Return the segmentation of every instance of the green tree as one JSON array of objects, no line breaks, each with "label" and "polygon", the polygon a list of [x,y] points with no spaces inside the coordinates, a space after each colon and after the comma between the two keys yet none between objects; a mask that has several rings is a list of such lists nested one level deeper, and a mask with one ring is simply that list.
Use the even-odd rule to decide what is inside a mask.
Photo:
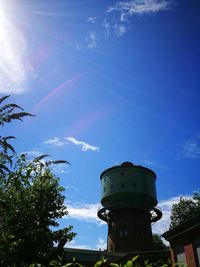
[{"label": "green tree", "polygon": [[[52,164],[69,163],[66,161],[47,161],[45,160],[48,155],[43,155],[31,160],[25,154],[17,155],[12,145],[7,142],[15,137],[10,136],[6,137],[1,137],[0,142],[0,266],[20,266],[23,264],[28,264],[34,261],[40,261],[46,258],[49,252],[53,247],[54,243],[58,243],[61,251],[66,242],[71,240],[76,235],[72,231],[72,226],[67,227],[59,230],[54,230],[54,228],[59,226],[57,220],[68,214],[64,201],[63,193],[64,189],[59,183],[59,178],[54,175],[51,167]],[[14,112],[22,108],[14,104],[8,104],[0,107],[0,126],[4,126],[4,124],[16,119],[21,120],[25,116],[30,116],[31,114],[24,112]],[[9,97],[0,98],[0,104]]]},{"label": "green tree", "polygon": [[154,233],[153,236],[153,244],[154,250],[163,250],[167,249],[167,247],[162,240],[161,235]]},{"label": "green tree", "polygon": [[171,212],[170,221],[171,219],[170,225],[170,229],[171,229],[186,221],[187,220],[197,214],[200,213],[200,191],[196,191],[198,192],[194,192],[192,198],[190,199],[185,198],[181,197],[180,198],[179,202],[177,204],[173,204]]}]

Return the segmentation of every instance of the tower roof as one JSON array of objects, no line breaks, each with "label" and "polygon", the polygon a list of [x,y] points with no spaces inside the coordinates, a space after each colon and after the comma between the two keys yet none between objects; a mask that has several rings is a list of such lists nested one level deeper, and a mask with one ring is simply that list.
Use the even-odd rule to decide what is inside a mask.
[{"label": "tower roof", "polygon": [[140,165],[135,165],[131,162],[130,162],[126,161],[128,162],[124,162],[120,165],[117,165],[109,168],[103,171],[100,176],[100,179],[102,179],[102,176],[106,173],[110,171],[124,168],[129,168],[142,169],[148,171],[146,172],[151,172],[154,176],[156,179],[156,175],[155,172],[154,172],[150,169],[146,167],[144,167]]}]

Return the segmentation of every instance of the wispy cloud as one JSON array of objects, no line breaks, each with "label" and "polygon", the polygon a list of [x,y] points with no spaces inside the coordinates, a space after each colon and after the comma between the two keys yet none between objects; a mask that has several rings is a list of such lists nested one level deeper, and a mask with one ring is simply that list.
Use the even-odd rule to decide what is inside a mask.
[{"label": "wispy cloud", "polygon": [[[96,223],[98,226],[102,225],[106,223],[104,222],[97,217],[97,212],[100,206],[100,203],[77,203],[68,202],[66,205],[69,212],[69,216],[63,217],[67,219],[69,218],[82,221],[88,223],[88,222],[92,223]],[[163,216],[162,216],[161,220],[160,220],[152,225],[152,231],[157,234],[161,235],[169,229],[170,221],[170,217],[171,213],[172,205],[178,203],[180,199],[181,195],[178,195],[178,196],[163,200],[161,200],[158,204],[158,206],[162,212]],[[103,238],[99,238],[97,243],[94,248],[90,248],[86,245],[82,245],[80,246],[72,244],[69,244],[68,247],[82,248],[89,249],[99,249],[104,250],[106,247],[106,242]],[[183,197],[187,199],[191,199],[193,197],[190,195],[185,195],[181,197]],[[167,240],[162,240],[167,244],[168,244]]]},{"label": "wispy cloud", "polygon": [[104,238],[100,238],[99,237],[98,242],[96,245],[96,249],[99,250],[103,251],[107,248],[107,244],[106,240],[102,239]]},{"label": "wispy cloud", "polygon": [[[116,1],[113,5],[109,6],[105,12],[103,20],[97,20],[97,17],[89,17],[88,20],[93,26],[93,30],[89,31],[86,36],[86,41],[88,48],[97,48],[97,41],[101,40],[102,38],[107,39],[111,37],[115,37],[119,38],[125,35],[132,27],[132,23],[131,18],[134,16],[154,14],[165,10],[169,10],[172,6],[172,0],[122,0],[120,1]],[[94,31],[94,25],[97,26]]]},{"label": "wispy cloud", "polygon": [[[69,165],[67,164],[52,164],[51,166],[51,170],[56,174],[62,174],[66,173],[65,174],[69,172]],[[36,150],[29,150],[31,151],[27,151],[20,153],[23,154],[27,154],[28,158],[31,160],[33,160],[35,158],[45,154],[40,151]],[[44,164],[46,161],[50,161],[53,159],[50,157],[46,157],[41,160]]]},{"label": "wispy cloud", "polygon": [[110,22],[106,19],[104,19],[101,25],[101,26],[103,30],[103,35],[105,39],[108,39],[111,35],[111,34],[110,30],[111,26]]},{"label": "wispy cloud", "polygon": [[82,151],[99,151],[99,147],[98,146],[94,146],[87,143],[83,141],[80,141],[76,139],[73,137],[66,137],[65,139],[69,142],[77,146],[80,146]]},{"label": "wispy cloud", "polygon": [[97,46],[97,32],[95,31],[88,31],[87,35],[86,36],[86,41],[88,48],[96,48]]},{"label": "wispy cloud", "polygon": [[79,191],[75,186],[67,186],[66,185],[65,190],[70,191],[80,192]]},{"label": "wispy cloud", "polygon": [[88,19],[88,23],[89,22],[93,24],[96,23],[97,18],[95,17],[89,17]]},{"label": "wispy cloud", "polygon": [[94,151],[99,151],[99,147],[97,146],[90,145],[90,144],[83,141],[78,140],[74,137],[66,137],[63,139],[62,139],[58,137],[53,137],[53,138],[46,140],[42,143],[53,146],[60,147],[67,145],[70,143],[80,147],[81,149],[81,151],[91,151],[96,152]]},{"label": "wispy cloud", "polygon": [[111,30],[113,27],[116,36],[119,37],[123,36],[131,27],[130,24],[130,20],[132,16],[139,15],[157,13],[161,11],[169,9],[171,6],[171,1],[167,0],[128,0],[124,1],[118,1],[107,9],[107,13],[110,14],[115,12],[116,14],[114,21],[112,18],[113,22],[109,24]]},{"label": "wispy cloud", "polygon": [[185,142],[182,146],[182,150],[180,154],[181,157],[184,158],[196,159],[200,158],[200,138],[198,134],[196,138],[193,138]]},{"label": "wispy cloud", "polygon": [[[66,218],[71,218],[85,222],[89,222],[96,223],[99,225],[105,224],[105,222],[104,222],[97,217],[97,212],[100,206],[100,203],[77,203],[67,202],[66,205],[69,212],[69,215],[64,218],[68,219]],[[162,219],[157,222],[152,226],[154,234],[155,233],[162,234],[169,229],[170,219],[170,217],[172,205],[178,203],[180,199],[181,195],[178,195],[178,196],[170,198],[165,200],[161,200],[158,204],[158,206],[161,210],[163,214]],[[189,199],[193,196],[190,195],[185,195],[182,197]]]},{"label": "wispy cloud", "polygon": [[43,154],[39,151],[34,149],[34,150],[25,151],[20,154],[27,154],[28,157],[32,158],[41,156]]},{"label": "wispy cloud", "polygon": [[100,203],[88,203],[90,204],[84,203],[75,203],[69,202],[67,203],[66,204],[68,212],[69,210],[69,215],[66,216],[66,218],[71,218],[87,222],[91,222],[99,224],[99,225],[105,223],[97,217],[97,213],[99,206],[100,208]]},{"label": "wispy cloud", "polygon": [[171,1],[163,0],[131,0],[127,1],[119,1],[114,4],[114,5],[109,7],[107,11],[107,12],[118,11],[120,12],[120,17],[121,21],[123,21],[127,19],[129,17],[133,15],[139,15],[152,13],[156,13],[163,10],[169,9],[169,8],[171,5]]},{"label": "wispy cloud", "polygon": [[51,168],[55,174],[66,174],[70,172],[69,165],[67,164],[58,164],[54,165],[51,165]]},{"label": "wispy cloud", "polygon": [[63,146],[67,144],[68,143],[64,140],[65,141],[61,141],[61,139],[57,137],[53,137],[52,139],[47,139],[49,140],[44,141],[44,144],[52,145],[57,146]]},{"label": "wispy cloud", "polygon": [[19,94],[23,93],[27,90],[26,83],[28,75],[31,71],[30,67],[26,64],[25,59],[26,45],[26,41],[23,35],[9,19],[6,13],[6,9],[4,7],[1,2],[0,11],[0,93],[8,93]]},{"label": "wispy cloud", "polygon": [[66,243],[65,248],[70,248],[88,250],[94,250],[95,248],[90,247],[92,246],[76,244],[76,240],[74,239],[71,241]]},{"label": "wispy cloud", "polygon": [[107,247],[107,243],[104,239],[100,237],[100,239],[99,237],[97,243],[92,246],[91,246],[84,244],[77,244],[77,241],[74,239],[71,241],[67,243],[66,243],[65,247],[68,248],[80,249],[91,250],[99,250],[104,251]]},{"label": "wispy cloud", "polygon": [[116,36],[119,37],[123,36],[127,31],[127,29],[126,25],[120,24],[114,24],[113,28],[114,26]]},{"label": "wispy cloud", "polygon": [[157,162],[158,161],[152,160],[143,160],[143,163],[149,167],[161,169],[168,168],[166,166],[162,164]]}]

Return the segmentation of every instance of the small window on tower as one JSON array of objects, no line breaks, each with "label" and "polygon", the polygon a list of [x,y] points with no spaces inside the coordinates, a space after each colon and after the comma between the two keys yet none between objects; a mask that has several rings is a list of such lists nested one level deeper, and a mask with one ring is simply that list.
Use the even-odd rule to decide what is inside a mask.
[{"label": "small window on tower", "polygon": [[105,193],[106,189],[104,186],[104,191]]},{"label": "small window on tower", "polygon": [[119,232],[119,236],[120,238],[124,238],[128,237],[128,230],[124,227],[122,228],[121,228]]},{"label": "small window on tower", "polygon": [[121,186],[122,188],[126,186],[125,185],[124,183],[121,183]]},{"label": "small window on tower", "polygon": [[128,232],[127,229],[124,229],[124,237],[127,237],[128,236]]},{"label": "small window on tower", "polygon": [[114,189],[113,188],[113,184],[110,185],[110,190]]}]

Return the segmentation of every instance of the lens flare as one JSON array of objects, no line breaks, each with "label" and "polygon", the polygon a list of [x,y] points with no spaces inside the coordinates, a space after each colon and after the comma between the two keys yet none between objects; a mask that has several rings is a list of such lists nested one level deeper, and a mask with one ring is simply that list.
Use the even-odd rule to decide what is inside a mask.
[{"label": "lens flare", "polygon": [[13,93],[20,93],[25,90],[21,85],[26,79],[26,71],[24,61],[24,55],[26,47],[24,36],[22,34],[8,18],[5,7],[0,4],[0,92],[3,93],[11,92],[13,86]]}]

